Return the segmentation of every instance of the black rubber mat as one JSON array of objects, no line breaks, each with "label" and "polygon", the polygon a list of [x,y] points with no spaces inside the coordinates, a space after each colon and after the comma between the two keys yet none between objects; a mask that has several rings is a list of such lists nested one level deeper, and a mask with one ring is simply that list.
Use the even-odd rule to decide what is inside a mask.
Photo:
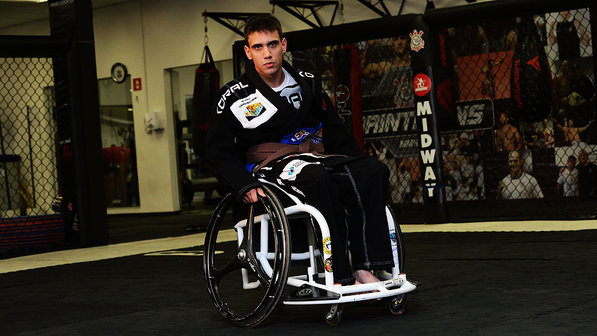
[{"label": "black rubber mat", "polygon": [[597,299],[595,257],[597,253],[597,230],[572,232],[502,233],[410,233],[405,235],[407,252],[406,269],[409,278],[421,282],[421,287],[408,297],[406,315],[393,317],[384,302],[346,304],[342,323],[336,327],[328,327],[323,320],[326,306],[286,306],[272,314],[263,325],[255,329],[233,327],[220,318],[207,295],[204,285],[199,247],[189,248],[184,256],[169,253],[158,255],[140,255],[100,261],[44,268],[0,275],[0,335],[292,335],[593,335],[597,329],[594,313],[597,309]]}]

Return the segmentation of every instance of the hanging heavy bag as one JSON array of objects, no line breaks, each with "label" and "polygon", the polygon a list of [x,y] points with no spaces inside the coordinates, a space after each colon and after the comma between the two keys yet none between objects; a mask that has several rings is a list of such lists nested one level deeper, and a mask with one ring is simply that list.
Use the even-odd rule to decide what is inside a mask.
[{"label": "hanging heavy bag", "polygon": [[337,109],[339,114],[344,119],[345,125],[351,132],[361,147],[364,148],[363,143],[363,131],[362,108],[360,52],[354,46],[344,46],[333,51],[334,63],[333,69],[334,95]]},{"label": "hanging heavy bag", "polygon": [[513,55],[511,75],[511,96],[513,103],[513,117],[519,120],[529,122],[535,122],[543,120],[551,112],[552,102],[551,76],[546,54],[534,24],[533,18],[524,18],[518,25],[517,32],[518,38],[518,42]]},{"label": "hanging heavy bag", "polygon": [[458,92],[456,82],[456,75],[454,69],[454,59],[450,55],[445,32],[440,32],[434,36],[436,51],[433,56],[434,72],[434,78],[436,85],[435,90],[438,104],[439,120],[444,130],[450,130],[455,129],[458,125],[456,102],[458,96]]},{"label": "hanging heavy bag", "polygon": [[191,145],[195,154],[200,157],[204,157],[205,149],[205,139],[209,125],[209,120],[210,112],[216,98],[219,88],[219,73],[215,66],[214,61],[208,46],[206,45],[204,51],[204,56],[205,62],[201,63],[196,70],[191,111],[190,110],[191,120],[190,128],[192,135]]}]

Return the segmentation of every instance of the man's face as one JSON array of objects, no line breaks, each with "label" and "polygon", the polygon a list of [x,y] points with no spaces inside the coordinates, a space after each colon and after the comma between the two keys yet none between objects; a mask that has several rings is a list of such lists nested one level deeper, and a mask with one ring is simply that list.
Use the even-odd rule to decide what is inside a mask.
[{"label": "man's face", "polygon": [[508,118],[506,114],[502,113],[501,112],[499,119],[500,123],[503,125],[504,125],[508,122]]},{"label": "man's face", "polygon": [[581,151],[580,153],[579,151],[579,161],[580,165],[584,165],[583,166],[587,165],[588,161],[588,157],[586,152],[585,151]]},{"label": "man's face", "polygon": [[516,172],[520,171],[520,170],[522,163],[520,156],[518,152],[511,152],[509,155],[508,160],[508,164],[510,168],[512,173]]},{"label": "man's face", "polygon": [[272,77],[281,71],[282,65],[283,54],[286,50],[286,41],[284,37],[281,41],[277,31],[256,31],[248,34],[248,46],[243,47],[249,60],[253,60],[256,70],[261,76]]},{"label": "man's face", "polygon": [[569,158],[567,164],[568,169],[571,170],[573,169],[576,163],[576,160],[575,160],[571,158]]}]

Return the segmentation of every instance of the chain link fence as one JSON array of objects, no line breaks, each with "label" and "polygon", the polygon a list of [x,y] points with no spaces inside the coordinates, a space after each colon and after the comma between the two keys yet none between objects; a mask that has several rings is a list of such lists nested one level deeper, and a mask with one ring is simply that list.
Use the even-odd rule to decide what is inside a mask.
[{"label": "chain link fence", "polygon": [[51,208],[52,202],[58,194],[58,177],[56,157],[56,125],[53,117],[54,97],[52,60],[48,58],[0,58],[0,213],[1,217],[39,216],[55,214]]},{"label": "chain link fence", "polygon": [[[597,127],[592,123],[595,119],[593,51],[589,8],[534,15],[530,17],[512,18],[481,24],[449,28],[441,32],[446,38],[447,49],[451,59],[458,103],[467,102],[493,110],[493,120],[474,110],[458,110],[459,125],[478,123],[472,131],[450,133],[446,134],[444,155],[447,175],[452,187],[446,188],[448,199],[458,200],[467,199],[458,188],[468,171],[478,171],[476,187],[484,189],[476,194],[479,199],[517,199],[574,197],[595,198],[595,185],[597,181],[595,170],[589,160],[595,163]],[[471,192],[468,199],[476,199]]]},{"label": "chain link fence", "polygon": [[[324,89],[336,104],[339,113],[345,120],[347,125],[361,142],[364,152],[379,159],[390,168],[391,203],[422,203],[422,188],[416,122],[413,106],[414,102],[412,83],[412,72],[410,67],[409,36],[405,34],[394,37],[370,40],[336,47],[327,47],[296,51],[285,54],[286,60],[301,69],[321,75]],[[353,119],[360,119],[356,125]]]},{"label": "chain link fence", "polygon": [[[597,198],[597,126],[595,122],[595,78],[590,13],[588,8],[522,17],[501,18],[480,24],[455,26],[436,30],[433,38],[436,46],[435,84],[439,107],[446,198],[449,202],[533,198],[558,199],[562,197]],[[347,126],[354,127],[351,118],[362,119],[362,130],[352,128],[357,138],[361,137],[364,150],[387,164],[391,172],[391,200],[393,204],[422,203],[422,187],[416,123],[413,106],[413,82],[410,63],[408,34],[348,44],[293,51],[285,55],[287,61],[301,69],[321,75],[326,91],[334,99],[341,115],[347,119]]]}]

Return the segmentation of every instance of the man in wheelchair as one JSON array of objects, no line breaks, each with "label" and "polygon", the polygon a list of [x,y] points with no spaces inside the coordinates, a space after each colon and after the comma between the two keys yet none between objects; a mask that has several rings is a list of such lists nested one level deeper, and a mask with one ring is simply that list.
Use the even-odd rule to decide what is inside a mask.
[{"label": "man in wheelchair", "polygon": [[327,221],[332,239],[334,282],[344,285],[375,282],[379,281],[372,271],[391,269],[394,264],[385,209],[389,174],[388,168],[376,159],[363,155],[357,142],[347,130],[328,96],[323,92],[319,78],[308,72],[298,70],[283,60],[287,42],[283,36],[280,22],[272,15],[265,14],[252,17],[245,26],[245,54],[251,62],[245,74],[225,85],[220,91],[211,118],[207,139],[206,154],[219,181],[233,190],[239,200],[248,203],[258,202],[258,197],[265,197],[260,180],[266,181],[319,210]]}]

